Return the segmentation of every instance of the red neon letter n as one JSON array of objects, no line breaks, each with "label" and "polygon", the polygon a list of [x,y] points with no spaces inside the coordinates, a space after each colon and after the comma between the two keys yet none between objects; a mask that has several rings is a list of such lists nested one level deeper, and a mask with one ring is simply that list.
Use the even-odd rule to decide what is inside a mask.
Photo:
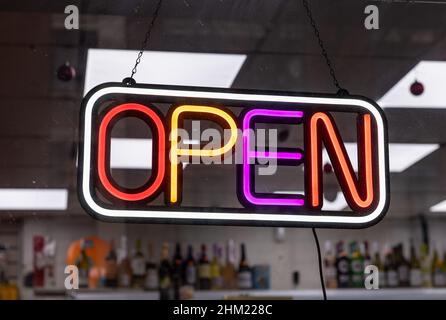
[{"label": "red neon letter n", "polygon": [[356,177],[341,138],[331,117],[325,113],[321,112],[317,112],[312,115],[309,125],[309,160],[308,164],[310,169],[309,184],[311,193],[310,198],[310,205],[315,208],[320,208],[322,205],[322,175],[321,152],[322,154],[321,142],[323,141],[331,161],[345,197],[348,203],[353,210],[359,211],[368,210],[374,201],[373,179],[371,117],[369,114],[362,115],[358,121],[358,178]]}]

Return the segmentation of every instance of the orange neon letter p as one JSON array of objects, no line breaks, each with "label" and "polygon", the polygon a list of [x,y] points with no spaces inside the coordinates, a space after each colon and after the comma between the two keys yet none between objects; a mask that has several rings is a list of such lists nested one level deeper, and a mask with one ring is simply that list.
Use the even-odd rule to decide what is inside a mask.
[{"label": "orange neon letter p", "polygon": [[[217,108],[208,106],[182,105],[173,110],[171,121],[171,131],[170,160],[171,164],[170,175],[169,202],[173,204],[180,202],[178,175],[178,170],[180,170],[178,156],[184,155],[189,156],[200,156],[211,157],[221,155],[231,150],[237,141],[237,128],[236,123],[232,116],[229,113]],[[200,149],[183,149],[178,147],[178,129],[180,121],[180,116],[184,113],[190,113],[200,115],[207,115],[220,118],[222,120],[227,123],[231,133],[229,140],[225,145],[217,149],[206,150]]]}]

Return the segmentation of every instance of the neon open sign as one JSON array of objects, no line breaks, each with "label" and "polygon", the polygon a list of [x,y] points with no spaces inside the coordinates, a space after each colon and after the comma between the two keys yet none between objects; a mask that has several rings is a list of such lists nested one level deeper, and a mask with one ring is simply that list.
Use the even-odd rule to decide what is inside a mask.
[{"label": "neon open sign", "polygon": [[[292,226],[345,227],[365,227],[376,223],[386,212],[388,205],[388,170],[386,121],[380,108],[373,101],[357,96],[340,97],[332,95],[311,95],[185,87],[126,85],[111,83],[94,88],[84,99],[81,116],[79,172],[79,194],[82,206],[98,219],[115,221],[189,223]],[[235,190],[239,204],[233,208],[208,207],[184,205],[182,195],[188,184],[198,182],[183,180],[184,165],[193,159],[231,157],[240,144],[241,156],[233,173],[237,176]],[[113,177],[110,163],[111,133],[116,124],[127,117],[135,117],[143,121],[150,129],[152,142],[150,178],[142,185],[136,188],[122,187]],[[257,166],[264,161],[274,162],[278,166],[288,166],[304,172],[304,191],[287,194],[260,192],[256,190]],[[220,145],[209,147],[200,144],[193,146],[185,145],[180,133],[186,120],[205,120],[218,125],[225,133]],[[300,147],[279,147],[270,139],[259,145],[255,127],[260,124],[286,124],[301,128],[304,144]],[[323,210],[324,199],[323,166],[322,154],[324,149],[328,155],[341,190],[350,210],[331,211]],[[348,124],[357,132],[357,164],[353,163],[346,149],[336,120],[333,115],[338,113],[351,115],[356,119]],[[160,198],[164,200],[162,204],[155,200]]]}]

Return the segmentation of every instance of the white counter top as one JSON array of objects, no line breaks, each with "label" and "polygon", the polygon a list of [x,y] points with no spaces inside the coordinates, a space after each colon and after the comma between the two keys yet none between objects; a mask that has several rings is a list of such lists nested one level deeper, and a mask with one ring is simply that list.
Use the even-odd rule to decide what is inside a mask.
[{"label": "white counter top", "polygon": [[[423,299],[446,300],[446,288],[400,288],[396,289],[380,289],[376,290],[354,289],[331,289],[327,290],[327,296],[329,300],[390,300],[405,299],[414,300]],[[320,289],[303,290],[249,290],[243,291],[239,290],[233,291],[195,291],[194,295],[194,299],[199,300],[218,300],[243,296],[243,298],[260,298],[306,300],[317,300],[322,299],[322,293]],[[158,292],[150,292],[134,290],[122,290],[124,289],[110,290],[105,289],[103,290],[82,290],[69,292],[68,296],[73,299],[92,300],[119,300],[123,299],[138,300],[149,300],[158,299]]]}]

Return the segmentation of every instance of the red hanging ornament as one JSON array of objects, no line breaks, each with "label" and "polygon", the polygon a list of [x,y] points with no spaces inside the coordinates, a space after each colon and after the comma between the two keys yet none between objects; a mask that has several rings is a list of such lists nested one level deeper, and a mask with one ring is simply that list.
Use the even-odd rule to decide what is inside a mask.
[{"label": "red hanging ornament", "polygon": [[57,71],[57,76],[59,80],[67,82],[71,80],[76,76],[76,72],[75,68],[71,66],[69,62],[66,62],[66,63],[60,66]]},{"label": "red hanging ornament", "polygon": [[329,174],[331,174],[333,171],[332,165],[329,163],[325,163],[323,167],[323,169],[324,173]]},{"label": "red hanging ornament", "polygon": [[424,85],[416,80],[411,84],[410,88],[410,92],[415,96],[420,96],[424,91]]}]

